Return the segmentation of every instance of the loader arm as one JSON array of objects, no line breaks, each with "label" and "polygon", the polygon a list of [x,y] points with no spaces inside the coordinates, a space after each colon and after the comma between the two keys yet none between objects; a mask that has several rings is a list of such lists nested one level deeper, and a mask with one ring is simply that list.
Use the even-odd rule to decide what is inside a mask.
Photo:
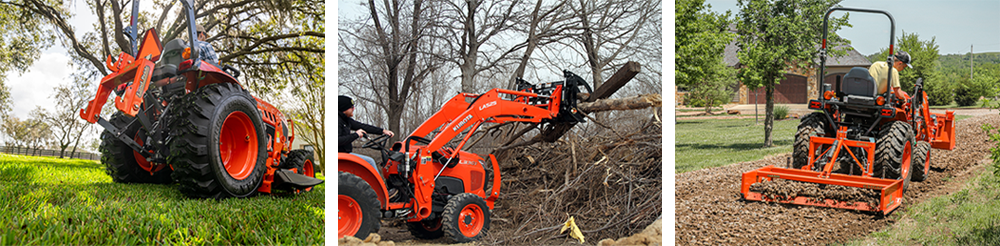
[{"label": "loader arm", "polygon": [[[546,119],[554,118],[557,113],[552,111],[545,105],[531,105],[501,98],[501,94],[529,97],[541,97],[534,93],[501,89],[494,89],[480,95],[462,93],[454,97],[439,111],[410,135],[425,138],[434,130],[441,129],[430,141],[424,149],[428,152],[433,152],[439,150],[447,143],[458,136],[468,128],[470,136],[482,123],[526,122],[539,123]],[[471,104],[464,101],[469,98],[475,98]],[[465,144],[464,140],[458,148]]]}]

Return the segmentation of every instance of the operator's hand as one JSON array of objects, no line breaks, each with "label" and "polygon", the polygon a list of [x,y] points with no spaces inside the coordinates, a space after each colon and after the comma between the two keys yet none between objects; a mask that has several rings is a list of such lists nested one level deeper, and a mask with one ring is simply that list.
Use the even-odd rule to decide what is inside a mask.
[{"label": "operator's hand", "polygon": [[359,138],[363,138],[364,137],[366,133],[363,129],[360,129],[356,131],[356,132],[359,137]]},{"label": "operator's hand", "polygon": [[383,130],[383,134],[386,135],[390,136],[388,137],[393,137],[394,135],[395,134],[391,131],[386,129],[387,130]]}]

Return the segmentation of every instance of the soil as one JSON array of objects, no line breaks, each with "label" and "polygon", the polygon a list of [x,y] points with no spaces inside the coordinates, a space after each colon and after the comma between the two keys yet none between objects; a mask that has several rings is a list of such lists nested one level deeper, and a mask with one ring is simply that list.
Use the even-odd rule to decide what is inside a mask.
[{"label": "soil", "polygon": [[808,245],[840,243],[862,238],[895,222],[907,208],[928,198],[956,192],[964,182],[981,172],[988,161],[983,160],[989,155],[989,148],[996,145],[989,141],[980,126],[986,123],[996,126],[1000,125],[1000,115],[987,111],[975,111],[979,116],[956,122],[956,148],[952,151],[933,149],[931,155],[931,168],[927,179],[922,182],[911,182],[909,189],[905,192],[903,205],[887,217],[874,213],[828,208],[747,201],[742,201],[739,191],[741,173],[769,165],[784,167],[790,154],[770,156],[760,160],[678,174],[676,178],[676,194],[675,243],[679,245],[769,245],[774,244],[797,245]]}]

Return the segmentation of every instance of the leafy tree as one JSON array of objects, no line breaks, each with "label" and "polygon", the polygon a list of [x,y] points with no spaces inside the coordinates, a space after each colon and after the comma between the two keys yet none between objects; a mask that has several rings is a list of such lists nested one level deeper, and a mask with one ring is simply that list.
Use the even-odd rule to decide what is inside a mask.
[{"label": "leafy tree", "polygon": [[[918,78],[923,78],[925,85],[932,83],[943,83],[941,80],[941,75],[938,69],[939,61],[939,46],[937,45],[934,36],[929,40],[920,40],[919,35],[915,33],[908,33],[903,30],[901,35],[897,40],[896,46],[899,51],[905,51],[910,55],[912,68],[907,68],[900,72],[900,88],[909,93],[914,92],[913,88]],[[876,61],[886,61],[890,54],[886,46],[873,56]]]},{"label": "leafy tree", "polygon": [[695,106],[704,106],[707,113],[711,113],[711,106],[725,103],[732,95],[731,86],[736,83],[733,69],[727,67],[723,60],[725,47],[736,36],[728,30],[730,13],[720,14],[709,11],[711,5],[705,4],[703,0],[680,0],[676,6],[676,19],[675,68],[677,84],[691,91],[690,102]]},{"label": "leafy tree", "polygon": [[711,113],[711,108],[715,106],[727,103],[731,100],[734,93],[733,87],[737,84],[736,77],[736,70],[731,68],[726,67],[726,63],[720,62],[710,65],[710,69],[714,75],[705,78],[699,83],[694,84],[688,97],[688,101],[694,106],[704,106],[706,113]]},{"label": "leafy tree", "polygon": [[7,75],[14,71],[21,72],[26,71],[40,55],[40,51],[50,46],[53,42],[54,36],[43,30],[41,23],[45,20],[23,8],[20,2],[14,2],[0,1],[0,117],[5,116],[11,108],[10,88],[4,84]]},{"label": "leafy tree", "polygon": [[[739,69],[738,77],[750,90],[765,87],[766,109],[764,146],[769,148],[772,144],[771,132],[773,128],[774,112],[774,89],[789,68],[797,67],[802,68],[814,65],[814,59],[819,53],[824,15],[829,8],[837,4],[840,0],[739,0],[738,5],[742,10],[737,16],[738,43],[740,48],[738,56],[743,67]],[[832,33],[847,24],[847,16],[837,18],[831,15],[828,39],[830,44],[846,42]]]},{"label": "leafy tree", "polygon": [[43,109],[40,113],[41,119],[51,127],[54,142],[60,150],[60,159],[65,156],[68,148],[71,152],[69,156],[74,156],[80,144],[84,132],[88,131],[93,126],[80,118],[77,110],[84,108],[92,96],[91,83],[84,82],[66,84],[56,87],[55,93],[50,96],[56,103],[56,110],[52,112]]}]

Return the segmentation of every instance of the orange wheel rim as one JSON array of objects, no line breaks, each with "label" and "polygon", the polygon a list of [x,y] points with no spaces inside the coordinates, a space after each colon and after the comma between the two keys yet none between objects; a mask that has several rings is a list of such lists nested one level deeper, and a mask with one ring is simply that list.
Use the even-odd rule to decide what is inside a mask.
[{"label": "orange wheel rim", "polygon": [[312,161],[307,159],[304,163],[302,168],[303,168],[304,171],[306,176],[311,177],[315,177],[315,174],[313,165]]},{"label": "orange wheel rim", "polygon": [[459,231],[465,236],[470,238],[477,236],[483,227],[484,223],[484,214],[482,210],[478,205],[474,204],[468,204],[460,211],[458,219],[459,226]]},{"label": "orange wheel rim", "polygon": [[346,236],[354,236],[359,231],[362,220],[362,211],[358,203],[352,198],[346,195],[338,195],[338,238],[342,238]]},{"label": "orange wheel rim", "polygon": [[900,179],[904,179],[909,176],[910,171],[910,167],[912,159],[911,158],[912,152],[912,148],[911,146],[912,142],[909,143],[905,144],[904,145],[904,151],[902,156],[901,165],[901,172]]},{"label": "orange wheel rim", "polygon": [[252,172],[256,163],[258,151],[257,133],[248,115],[240,111],[236,111],[229,114],[224,121],[220,132],[219,147],[220,156],[227,173],[235,179],[240,180],[246,179]]}]

